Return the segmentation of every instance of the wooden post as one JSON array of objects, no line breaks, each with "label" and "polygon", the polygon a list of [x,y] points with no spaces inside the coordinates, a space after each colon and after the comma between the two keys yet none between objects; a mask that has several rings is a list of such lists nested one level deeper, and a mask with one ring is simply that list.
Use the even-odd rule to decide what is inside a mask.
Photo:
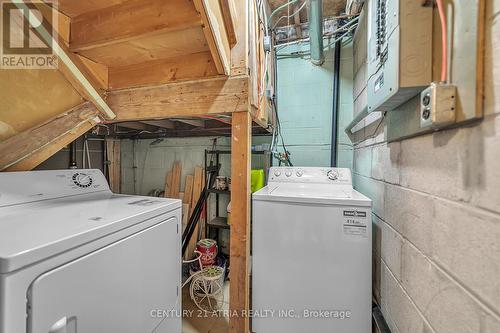
[{"label": "wooden post", "polygon": [[232,179],[231,206],[230,261],[231,268],[230,279],[230,304],[229,304],[231,316],[229,322],[229,333],[249,333],[249,319],[247,315],[249,308],[249,269],[250,247],[250,197],[251,139],[251,116],[249,112],[237,112],[232,114],[231,175]]}]

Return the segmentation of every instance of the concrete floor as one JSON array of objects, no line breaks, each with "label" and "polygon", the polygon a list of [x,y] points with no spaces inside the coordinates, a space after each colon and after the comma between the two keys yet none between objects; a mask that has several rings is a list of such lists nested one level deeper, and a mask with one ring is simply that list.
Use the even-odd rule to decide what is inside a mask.
[{"label": "concrete floor", "polygon": [[[183,319],[183,326],[182,333],[223,333],[228,332],[228,316],[216,316],[212,317],[200,316],[201,313],[191,299],[189,293],[189,286],[185,286],[183,290],[183,310],[192,315],[185,316]],[[229,310],[229,281],[226,281],[224,288],[224,305],[223,310]]]}]

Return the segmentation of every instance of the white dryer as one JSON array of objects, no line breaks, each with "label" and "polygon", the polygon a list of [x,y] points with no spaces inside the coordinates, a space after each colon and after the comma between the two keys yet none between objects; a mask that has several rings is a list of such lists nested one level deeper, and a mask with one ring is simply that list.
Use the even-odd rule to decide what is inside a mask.
[{"label": "white dryer", "polygon": [[297,333],[312,332],[371,333],[372,283],[371,256],[372,246],[371,200],[353,189],[350,169],[312,168],[281,168],[271,168],[268,185],[253,195],[252,254],[252,292],[253,312],[252,331],[258,333],[274,333],[278,332]]},{"label": "white dryer", "polygon": [[102,173],[97,170],[66,170],[27,172],[0,173],[0,333],[120,333],[181,332],[181,318],[177,315],[181,306],[180,288],[181,278],[181,239],[180,235],[181,205],[180,200],[119,195],[111,192]]}]

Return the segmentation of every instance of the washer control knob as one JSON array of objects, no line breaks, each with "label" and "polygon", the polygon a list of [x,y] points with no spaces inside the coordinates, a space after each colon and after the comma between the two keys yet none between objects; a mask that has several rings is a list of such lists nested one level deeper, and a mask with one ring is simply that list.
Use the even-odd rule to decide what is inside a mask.
[{"label": "washer control knob", "polygon": [[298,177],[302,177],[303,175],[303,170],[300,169],[296,171],[296,176]]},{"label": "washer control knob", "polygon": [[93,183],[93,180],[91,176],[87,174],[83,173],[75,173],[72,177],[73,183],[77,186],[81,188],[86,188],[90,187]]},{"label": "washer control knob", "polygon": [[279,170],[275,170],[274,173],[275,176],[278,177],[282,174],[281,173]]},{"label": "washer control knob", "polygon": [[333,180],[333,181],[338,179],[339,178],[339,174],[337,170],[332,170],[328,171],[327,175],[328,179]]},{"label": "washer control knob", "polygon": [[292,175],[292,171],[291,170],[287,170],[285,173],[286,177],[291,177]]}]

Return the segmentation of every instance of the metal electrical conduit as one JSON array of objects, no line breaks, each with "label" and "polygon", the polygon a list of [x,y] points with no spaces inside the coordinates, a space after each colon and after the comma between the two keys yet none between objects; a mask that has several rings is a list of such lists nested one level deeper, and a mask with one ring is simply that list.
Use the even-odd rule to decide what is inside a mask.
[{"label": "metal electrical conduit", "polygon": [[340,89],[340,63],[341,53],[342,39],[338,39],[335,44],[334,64],[333,83],[333,92],[332,115],[332,126],[331,149],[331,167],[337,167],[338,161],[337,162],[338,130],[339,109]]}]

